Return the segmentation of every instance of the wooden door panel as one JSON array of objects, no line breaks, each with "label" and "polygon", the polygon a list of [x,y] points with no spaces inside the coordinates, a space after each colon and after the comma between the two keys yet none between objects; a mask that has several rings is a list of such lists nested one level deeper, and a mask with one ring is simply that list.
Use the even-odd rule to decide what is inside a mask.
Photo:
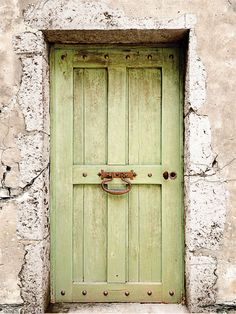
[{"label": "wooden door panel", "polygon": [[162,259],[161,245],[161,189],[159,185],[138,185],[133,187],[132,194],[129,195],[129,229],[128,241],[129,253],[128,257],[129,265],[129,281],[134,282],[162,282],[161,263]]},{"label": "wooden door panel", "polygon": [[162,257],[161,248],[161,203],[160,186],[150,185],[144,186],[140,185],[139,189],[140,231],[140,236],[139,234],[140,242],[140,248],[139,261],[140,266],[139,282],[162,282],[161,273],[161,261]]},{"label": "wooden door panel", "polygon": [[73,142],[74,146],[74,164],[102,164],[106,163],[107,157],[107,80],[107,69],[99,68],[90,69],[86,68],[74,70],[74,117],[74,138]]},{"label": "wooden door panel", "polygon": [[76,185],[74,186],[73,231],[73,245],[74,243],[73,252],[73,282],[105,282],[107,278],[107,272],[106,274],[107,264],[106,266],[107,255],[107,197],[97,185]]},{"label": "wooden door panel", "polygon": [[83,282],[102,282],[106,281],[106,262],[107,238],[106,239],[107,230],[106,232],[107,216],[106,195],[100,190],[98,186],[84,186],[84,278]]},{"label": "wooden door panel", "polygon": [[[68,48],[58,45],[52,52],[52,155],[51,168],[52,254],[53,258],[52,277],[52,301],[87,302],[180,302],[183,291],[183,216],[182,193],[182,124],[179,58],[179,48],[103,48],[75,46]],[[108,171],[134,171],[138,175],[131,181],[132,187],[131,193],[119,196],[107,194],[101,189],[101,179],[98,174],[102,169]],[[173,180],[163,178],[163,171],[177,171],[177,178]],[[121,189],[126,186],[115,178],[107,187]],[[174,295],[169,294],[170,289],[174,291]]]},{"label": "wooden door panel", "polygon": [[73,256],[72,261],[73,272],[72,276],[73,282],[84,282],[84,185],[74,185],[73,190],[73,223],[72,227],[73,233],[73,247],[72,252]]},{"label": "wooden door panel", "polygon": [[114,195],[108,196],[108,254],[107,259],[108,265],[107,282],[110,283],[116,283],[114,282],[124,283],[127,281],[126,274],[126,255],[127,241],[126,237],[127,227],[127,219],[128,199],[128,195],[124,195],[122,198],[118,198]]},{"label": "wooden door panel", "polygon": [[157,68],[131,68],[127,69],[129,97],[128,99],[129,107],[129,164],[159,164],[161,156],[161,71]]},{"label": "wooden door panel", "polygon": [[126,99],[127,88],[126,69],[123,67],[114,67],[110,66],[108,69],[109,82],[108,97],[108,126],[107,130],[108,134],[108,165],[125,165],[127,162],[128,131],[127,126],[128,113],[127,108],[127,97]]}]

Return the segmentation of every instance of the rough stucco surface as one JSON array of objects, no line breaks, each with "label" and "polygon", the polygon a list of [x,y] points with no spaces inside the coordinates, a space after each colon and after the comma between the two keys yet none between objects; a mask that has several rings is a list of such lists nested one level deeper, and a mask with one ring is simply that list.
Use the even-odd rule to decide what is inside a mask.
[{"label": "rough stucco surface", "polygon": [[[136,1],[114,0],[95,1],[51,0],[44,1],[26,0],[2,0],[0,6],[0,92],[1,96],[0,129],[1,182],[0,193],[1,200],[0,217],[0,279],[3,284],[0,293],[0,303],[5,311],[17,311],[22,307],[26,313],[42,313],[47,300],[49,268],[49,228],[48,202],[49,124],[48,93],[48,69],[47,48],[41,31],[47,30],[104,29],[190,29],[187,61],[185,112],[185,174],[186,258],[186,295],[189,308],[193,311],[204,311],[220,309],[229,309],[236,305],[236,197],[236,185],[235,118],[236,110],[233,84],[236,61],[235,56],[236,51],[235,34],[236,2],[232,0],[201,1],[143,1],[141,10]],[[67,41],[65,33],[60,40]]]}]

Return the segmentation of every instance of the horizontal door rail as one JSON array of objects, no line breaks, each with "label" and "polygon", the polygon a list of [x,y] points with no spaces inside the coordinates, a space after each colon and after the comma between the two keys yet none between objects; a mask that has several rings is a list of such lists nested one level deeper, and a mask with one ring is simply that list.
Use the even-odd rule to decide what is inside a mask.
[{"label": "horizontal door rail", "polygon": [[[133,170],[136,175],[132,181],[132,185],[135,184],[162,184],[166,181],[163,177],[163,172],[167,169],[164,169],[162,165],[120,165],[88,165],[73,165],[73,184],[101,184],[101,178],[100,174],[102,169],[106,171],[115,172],[125,172]],[[122,181],[114,179],[111,184],[121,184]]]},{"label": "horizontal door rail", "polygon": [[162,282],[154,283],[138,282],[140,283],[121,283],[117,284],[103,283],[92,283],[86,284],[73,282],[73,300],[81,302],[94,302],[94,295],[96,295],[96,302],[130,302],[130,298],[134,302],[164,302],[162,292],[163,286]]}]

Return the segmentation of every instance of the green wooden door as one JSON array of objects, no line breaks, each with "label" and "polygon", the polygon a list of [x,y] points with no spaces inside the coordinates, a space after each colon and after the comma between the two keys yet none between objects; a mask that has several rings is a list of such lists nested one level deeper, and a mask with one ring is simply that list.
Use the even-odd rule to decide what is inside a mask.
[{"label": "green wooden door", "polygon": [[[52,292],[52,302],[164,302],[173,303],[180,302],[183,292],[183,213],[182,190],[183,177],[182,172],[182,114],[179,48],[172,48],[110,47],[62,46],[58,45],[52,48],[51,59],[51,137],[52,141],[51,158]],[[106,171],[127,171],[134,170],[137,175],[132,181],[132,190],[126,195],[111,195],[101,190],[101,178],[97,175],[102,169]],[[107,187],[121,189],[125,187],[119,179],[114,179]],[[163,175],[164,171],[177,173],[177,177],[165,179]]]}]

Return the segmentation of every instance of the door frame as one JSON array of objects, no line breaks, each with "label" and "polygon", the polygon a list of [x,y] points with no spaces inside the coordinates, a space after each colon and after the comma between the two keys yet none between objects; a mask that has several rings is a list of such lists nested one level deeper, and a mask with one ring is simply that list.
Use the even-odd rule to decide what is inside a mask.
[{"label": "door frame", "polygon": [[[55,84],[56,80],[55,73],[55,62],[56,50],[57,52],[57,57],[60,62],[62,58],[71,66],[70,61],[72,55],[75,50],[80,48],[95,49],[93,48],[107,49],[108,53],[113,48],[116,52],[121,46],[124,48],[142,48],[143,50],[156,48],[160,48],[160,45],[137,45],[133,46],[127,45],[119,45],[115,44],[111,45],[74,45],[56,44],[51,46],[50,53],[50,63],[51,73],[50,77],[51,93],[51,124],[51,144],[50,183],[51,191],[50,195],[51,229],[51,300],[58,300],[58,287],[56,289],[56,240],[57,242],[56,233],[57,220],[56,207],[56,201],[55,197],[56,193],[56,185],[53,178],[56,177],[56,161],[57,145],[55,129],[57,122],[55,118],[56,114],[55,104],[57,97],[55,94]],[[181,275],[182,279],[181,286],[182,295],[181,299],[185,298],[184,285],[184,213],[183,190],[183,106],[183,62],[182,47],[175,45],[171,47],[168,45],[161,45],[161,48],[164,48],[163,53],[163,58],[171,61],[174,57],[177,58],[178,70],[177,74],[179,82],[179,99],[177,99],[179,106],[179,142],[178,146],[179,150],[179,154],[176,158],[180,160],[180,171],[177,176],[181,178],[181,188],[180,195],[181,205],[179,205],[180,212],[176,215],[180,216],[180,227],[181,231],[178,228],[177,233],[181,232],[180,237],[181,247],[181,256],[177,255],[180,260],[181,268]],[[67,283],[66,276],[62,276],[62,286],[64,280],[65,284],[59,290],[61,290],[61,298],[59,302],[73,302],[73,293]],[[168,287],[166,282],[163,283],[165,289],[168,289],[168,297],[161,296],[164,302],[175,303],[176,296],[179,299],[175,293],[173,288]],[[86,299],[80,301],[82,302],[105,302],[106,298],[101,298],[97,301],[91,299],[86,297]],[[135,296],[136,302],[148,302],[148,298],[144,298]],[[112,302],[131,302],[126,298],[119,297],[119,300]],[[168,63],[164,63],[164,69],[170,70]],[[59,59],[58,49],[62,54]],[[150,298],[150,302],[155,302],[154,299]],[[95,294],[99,294],[99,288],[97,287],[98,290]],[[67,169],[71,169],[69,163]],[[67,295],[71,295],[71,299],[67,297]],[[168,93],[164,93],[165,97],[166,97]],[[165,231],[164,233],[165,237],[167,237]],[[69,79],[72,80],[71,74]],[[67,260],[65,256],[63,260]],[[67,171],[65,174],[67,178]]]}]

